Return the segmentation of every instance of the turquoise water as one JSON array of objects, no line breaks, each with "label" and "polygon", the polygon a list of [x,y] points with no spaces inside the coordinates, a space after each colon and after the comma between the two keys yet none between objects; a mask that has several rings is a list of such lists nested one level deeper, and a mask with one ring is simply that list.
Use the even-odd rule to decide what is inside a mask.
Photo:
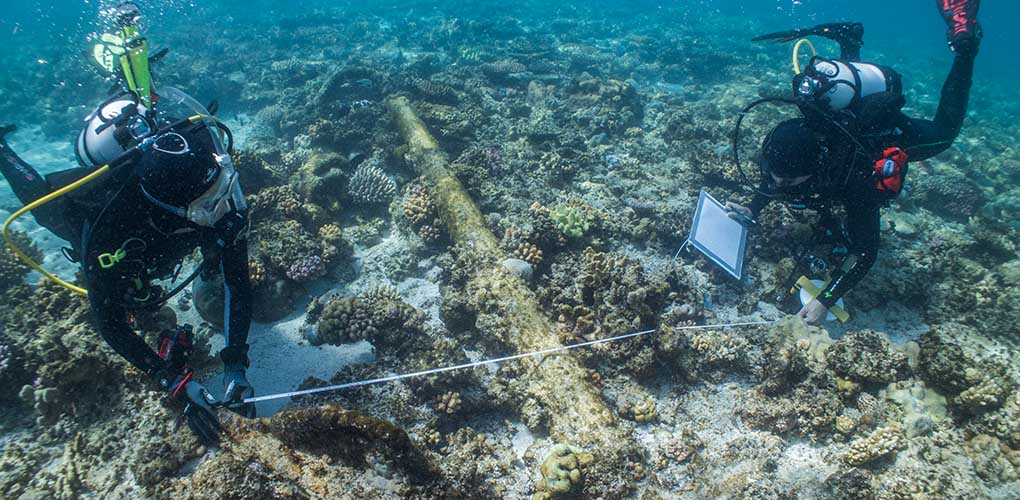
[{"label": "turquoise water", "polygon": [[[872,498],[884,491],[896,498],[1020,497],[1020,254],[1020,64],[1020,2],[987,1],[979,15],[985,32],[963,131],[947,152],[912,165],[904,194],[881,210],[881,251],[869,275],[844,298],[852,320],[809,328],[790,316],[801,308],[789,292],[800,272],[821,279],[834,245],[805,244],[817,214],[773,205],[749,232],[746,272],[738,282],[695,252],[683,252],[699,191],[746,205],[752,196],[732,166],[730,146],[736,117],[748,102],[790,92],[792,46],[750,42],[754,35],[841,20],[865,23],[863,58],[902,73],[909,117],[932,118],[954,56],[946,45],[944,24],[930,0],[590,1],[194,1],[138,2],[151,51],[171,49],[152,69],[157,87],[179,87],[203,104],[215,102],[236,140],[235,162],[253,213],[248,248],[254,310],[248,378],[260,396],[426,370],[642,332],[642,337],[548,356],[540,363],[457,371],[299,399],[284,397],[257,403],[258,413],[274,420],[252,425],[219,413],[234,444],[214,453],[170,425],[181,409],[161,404],[152,382],[113,353],[91,326],[88,303],[46,286],[5,253],[0,260],[0,498],[347,498],[451,498],[450,490],[471,498]],[[85,118],[117,85],[91,67],[86,55],[118,1],[7,2],[0,15],[0,123],[19,126],[8,138],[13,149],[43,174],[75,167],[74,141]],[[197,326],[196,377],[219,397],[222,309],[193,287],[167,304],[176,321]],[[79,267],[60,254],[63,243],[26,216],[11,226],[35,244],[32,254],[47,269],[73,282]],[[404,97],[441,150],[434,156],[416,151],[391,116]],[[747,118],[742,154],[751,163],[767,130],[795,110],[763,107]],[[555,491],[546,462],[565,452],[584,463],[583,449],[595,453],[595,465],[561,477],[570,493]],[[357,429],[315,413],[316,404],[339,406],[397,425],[380,438],[375,420]],[[425,469],[399,452],[402,436],[445,484],[423,486],[411,478]],[[0,218],[20,208],[6,181],[0,178]],[[436,157],[452,176],[440,184],[420,176]],[[158,331],[141,312],[131,325],[151,346]],[[821,54],[836,56],[836,44],[816,39]],[[199,263],[197,255],[184,258],[183,276]]]}]

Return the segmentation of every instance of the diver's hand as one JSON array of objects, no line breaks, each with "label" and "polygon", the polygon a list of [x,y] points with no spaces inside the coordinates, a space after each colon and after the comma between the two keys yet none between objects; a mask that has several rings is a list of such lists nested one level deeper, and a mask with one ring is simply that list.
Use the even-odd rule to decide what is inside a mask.
[{"label": "diver's hand", "polygon": [[804,305],[798,313],[799,317],[803,318],[805,322],[811,325],[818,325],[828,312],[828,308],[815,298],[807,304]]},{"label": "diver's hand", "polygon": [[753,213],[749,208],[741,205],[734,202],[728,201],[724,207],[727,211],[729,217],[742,223],[753,221]]},{"label": "diver's hand", "polygon": [[218,444],[221,428],[212,405],[218,401],[199,383],[192,379],[193,373],[190,369],[182,371],[171,383],[165,385],[168,394],[185,405],[182,416],[191,430],[205,446],[213,446]]},{"label": "diver's hand", "polygon": [[244,399],[254,397],[255,394],[252,385],[247,381],[244,369],[225,369],[223,375],[223,382],[225,389],[225,393],[223,399],[228,409],[246,418],[254,418],[256,415],[255,403],[243,403]]},{"label": "diver's hand", "polygon": [[980,40],[983,35],[981,27],[977,20],[977,16],[981,0],[936,0],[937,8],[948,26],[947,35],[948,44],[955,53],[964,56],[972,56],[976,55]]}]

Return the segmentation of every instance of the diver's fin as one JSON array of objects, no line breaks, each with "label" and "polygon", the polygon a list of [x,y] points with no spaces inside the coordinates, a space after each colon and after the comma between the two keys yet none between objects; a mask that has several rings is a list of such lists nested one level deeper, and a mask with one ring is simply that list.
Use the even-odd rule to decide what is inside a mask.
[{"label": "diver's fin", "polygon": [[214,115],[218,112],[219,104],[218,99],[215,99],[209,103],[206,107],[206,108],[210,115]]},{"label": "diver's fin", "polygon": [[149,57],[149,63],[152,64],[157,62],[163,58],[169,52],[169,48],[163,48],[157,52],[153,55]]},{"label": "diver's fin", "polygon": [[831,23],[818,25],[810,28],[803,28],[777,32],[763,35],[753,38],[752,41],[773,41],[776,43],[782,43],[809,36],[818,36],[831,39],[840,43],[853,43],[862,44],[863,32],[863,24],[856,22],[841,22],[839,23]]},{"label": "diver's fin", "polygon": [[810,35],[810,29],[797,29],[793,30],[790,30],[771,33],[755,37],[750,41],[773,41],[776,43],[782,43],[791,41],[796,38]]},{"label": "diver's fin", "polygon": [[7,125],[0,125],[0,141],[5,140],[6,135],[15,131],[17,127],[11,123]]}]

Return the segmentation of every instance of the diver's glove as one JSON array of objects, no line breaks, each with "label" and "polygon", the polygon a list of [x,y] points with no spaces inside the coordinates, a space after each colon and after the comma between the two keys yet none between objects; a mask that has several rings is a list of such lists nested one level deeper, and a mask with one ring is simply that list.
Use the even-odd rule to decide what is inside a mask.
[{"label": "diver's glove", "polygon": [[225,389],[223,400],[228,409],[246,418],[255,418],[256,414],[255,403],[244,403],[243,400],[249,398],[254,397],[255,393],[253,388],[246,378],[244,369],[225,369],[223,375],[223,382]]},{"label": "diver's glove", "polygon": [[255,397],[254,388],[248,381],[245,374],[248,363],[247,353],[248,345],[228,346],[219,353],[223,364],[223,384],[225,391],[223,399],[224,403],[228,409],[246,418],[253,418],[257,415],[254,403],[244,403],[244,399]]},{"label": "diver's glove", "polygon": [[218,445],[221,428],[212,406],[218,402],[201,384],[193,380],[193,370],[185,369],[171,379],[166,376],[161,376],[159,381],[161,385],[172,398],[182,402],[185,406],[181,418],[187,422],[189,428],[204,445],[213,446]]},{"label": "diver's glove", "polygon": [[976,53],[983,34],[981,27],[977,20],[977,16],[981,0],[936,0],[937,8],[947,24],[947,41],[952,50],[959,55],[973,57]]}]

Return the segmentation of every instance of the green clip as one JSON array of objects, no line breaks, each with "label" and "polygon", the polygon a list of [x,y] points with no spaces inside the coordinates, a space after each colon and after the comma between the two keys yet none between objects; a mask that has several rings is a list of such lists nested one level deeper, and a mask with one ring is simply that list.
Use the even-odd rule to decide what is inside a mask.
[{"label": "green clip", "polygon": [[109,269],[113,267],[127,256],[127,252],[122,248],[118,248],[115,252],[102,254],[97,257],[100,267],[104,269]]}]

